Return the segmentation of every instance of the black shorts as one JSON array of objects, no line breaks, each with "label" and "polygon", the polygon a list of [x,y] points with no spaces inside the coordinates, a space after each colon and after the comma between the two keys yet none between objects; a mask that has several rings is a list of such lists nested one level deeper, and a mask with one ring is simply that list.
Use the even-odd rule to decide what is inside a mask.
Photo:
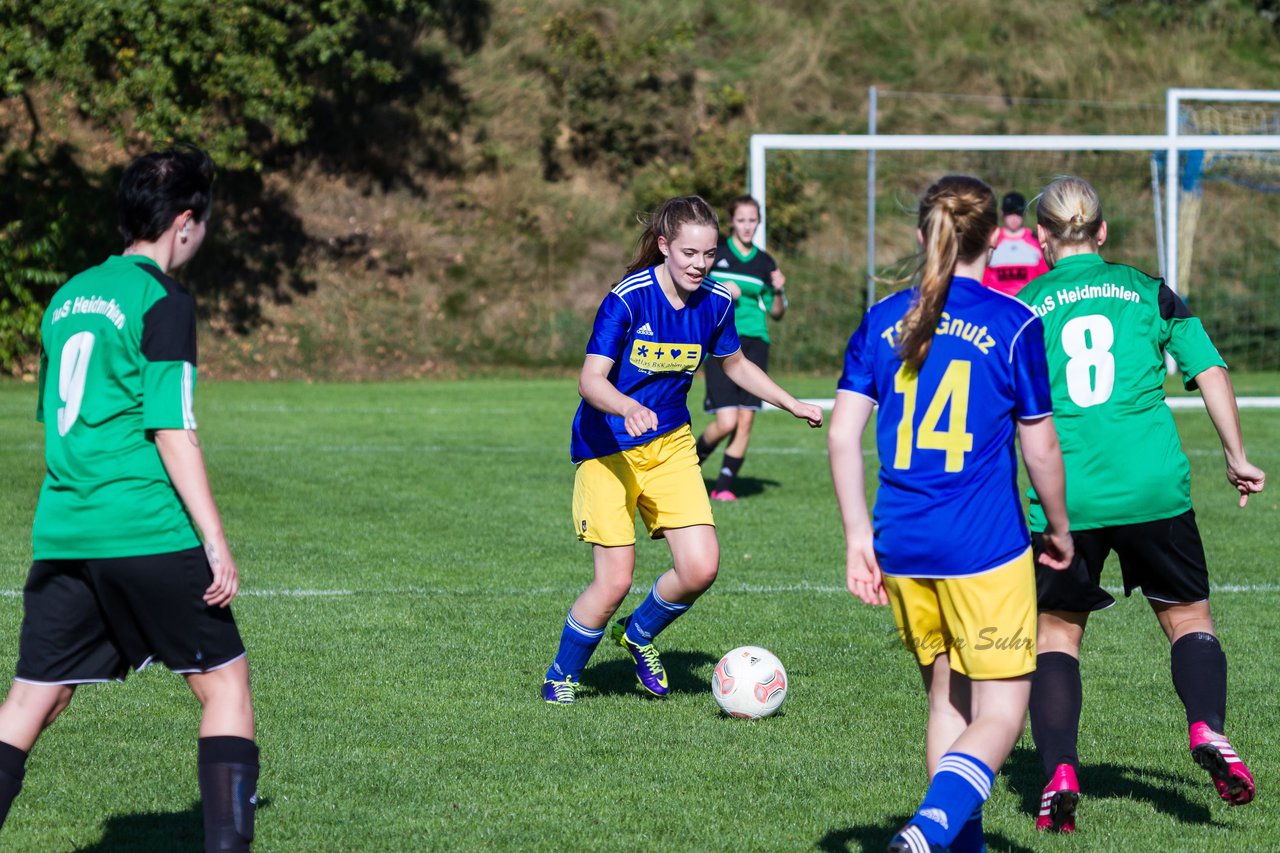
[{"label": "black shorts", "polygon": [[[708,360],[705,371],[706,381],[706,394],[704,400],[704,412],[713,413],[721,409],[740,408],[759,411],[763,404],[761,398],[746,392],[733,383],[723,371],[719,359],[713,357]],[[763,339],[751,337],[740,337],[741,350],[746,358],[767,373],[770,343]]]},{"label": "black shorts", "polygon": [[[1169,603],[1187,603],[1205,600],[1210,596],[1207,565],[1193,510],[1168,519],[1072,532],[1076,556],[1068,569],[1059,572],[1036,562],[1038,606],[1039,611],[1087,612],[1104,609],[1115,604],[1115,600],[1099,583],[1106,557],[1114,550],[1120,559],[1122,580],[1126,597],[1137,587],[1148,600]],[[1042,534],[1033,534],[1033,546],[1037,557],[1045,548]]]},{"label": "black shorts", "polygon": [[157,660],[179,674],[200,673],[216,669],[244,656],[245,650],[230,609],[206,605],[202,597],[213,578],[204,550],[198,547],[177,552],[128,558],[69,560],[37,560],[32,564],[24,592],[24,617],[21,629],[16,678],[21,681],[48,684],[71,684],[123,679],[130,668],[138,670]]}]

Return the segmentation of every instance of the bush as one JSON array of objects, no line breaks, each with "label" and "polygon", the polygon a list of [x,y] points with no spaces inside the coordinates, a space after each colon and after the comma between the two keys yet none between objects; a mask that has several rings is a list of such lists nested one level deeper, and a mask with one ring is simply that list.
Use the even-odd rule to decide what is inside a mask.
[{"label": "bush", "polygon": [[553,180],[566,175],[568,164],[601,165],[615,178],[626,178],[633,170],[660,159],[675,161],[688,155],[696,126],[693,115],[695,79],[693,29],[683,26],[639,40],[622,36],[609,13],[598,7],[570,9],[547,18],[542,28],[547,48],[536,64],[553,92],[554,112],[544,119],[541,148],[544,174]]}]

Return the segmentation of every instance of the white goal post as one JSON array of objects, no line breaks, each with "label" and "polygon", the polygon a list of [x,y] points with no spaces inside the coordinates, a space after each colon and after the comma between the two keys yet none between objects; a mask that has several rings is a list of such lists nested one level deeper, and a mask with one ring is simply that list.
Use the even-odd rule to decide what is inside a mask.
[{"label": "white goal post", "polygon": [[[1213,89],[1168,89],[1167,118],[1165,135],[966,135],[920,134],[899,135],[875,134],[755,134],[750,138],[749,161],[749,192],[760,204],[761,222],[754,241],[762,248],[767,248],[768,202],[766,188],[766,156],[769,151],[860,151],[869,153],[868,208],[873,216],[875,195],[874,156],[877,151],[1000,151],[1165,152],[1167,156],[1164,229],[1165,278],[1170,287],[1177,291],[1178,249],[1177,235],[1179,159],[1182,152],[1209,150],[1259,151],[1280,152],[1280,135],[1186,135],[1179,133],[1178,115],[1181,102],[1192,100],[1280,102],[1280,91],[1217,90]],[[868,270],[868,296],[873,296],[875,264],[869,247]]]},{"label": "white goal post", "polygon": [[[1166,92],[1166,135],[1171,141],[1200,138],[1180,135],[1181,105],[1188,101],[1273,103],[1280,107],[1280,91],[1255,90],[1191,89],[1171,88]],[[1174,291],[1178,292],[1179,260],[1179,181],[1178,154],[1189,147],[1170,144],[1167,149],[1165,201],[1167,213],[1165,218],[1166,282]],[[1233,136],[1214,135],[1207,137],[1212,144],[1189,146],[1191,150],[1204,149],[1223,150],[1280,151],[1280,136],[1248,135]],[[1223,144],[1229,139],[1235,141],[1248,140],[1249,144],[1240,146]]]}]

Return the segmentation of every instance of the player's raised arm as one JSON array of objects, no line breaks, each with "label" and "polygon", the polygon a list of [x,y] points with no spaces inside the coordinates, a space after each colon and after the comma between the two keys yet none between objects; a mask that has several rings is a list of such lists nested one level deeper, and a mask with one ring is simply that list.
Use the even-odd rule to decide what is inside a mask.
[{"label": "player's raised arm", "polygon": [[819,406],[801,402],[783,389],[739,350],[720,360],[725,373],[736,385],[800,419],[807,421],[811,427],[817,428],[823,425],[823,412]]}]

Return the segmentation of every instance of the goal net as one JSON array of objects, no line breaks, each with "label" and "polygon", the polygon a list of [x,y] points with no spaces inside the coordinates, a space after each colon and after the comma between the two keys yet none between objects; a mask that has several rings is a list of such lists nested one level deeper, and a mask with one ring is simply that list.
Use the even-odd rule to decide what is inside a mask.
[{"label": "goal net", "polygon": [[[1204,137],[1225,135],[1228,119],[1221,108],[1189,118],[1179,129],[1179,239],[1174,238],[1178,272],[1167,276],[1168,254],[1166,165],[1169,134],[1056,136],[1030,134],[826,136],[761,136],[754,139],[750,191],[765,202],[763,238],[783,269],[793,294],[787,322],[778,325],[774,359],[784,369],[824,369],[838,362],[845,339],[870,302],[904,286],[916,263],[915,206],[924,188],[946,173],[975,174],[989,183],[1000,197],[1013,190],[1027,198],[1026,225],[1034,227],[1034,196],[1058,175],[1073,174],[1086,178],[1098,188],[1110,231],[1104,257],[1174,280],[1233,368],[1280,370],[1280,228],[1280,195],[1268,181],[1280,182],[1280,139],[1264,123],[1280,103],[1253,106],[1258,117],[1244,124],[1261,149],[1209,148]],[[1154,120],[1121,122],[1148,132],[1158,129],[1159,115]]]},{"label": "goal net", "polygon": [[[1201,316],[1224,357],[1235,368],[1280,370],[1280,233],[1275,224],[1280,213],[1280,151],[1216,148],[1211,143],[1202,149],[1185,151],[1178,161],[1178,171],[1171,182],[1167,174],[1168,156],[1154,157],[1162,172],[1162,186],[1177,185],[1177,287],[1194,311]],[[1275,140],[1280,137],[1280,92],[1236,92],[1217,90],[1171,90],[1169,100],[1170,124],[1179,135],[1209,137],[1237,143],[1240,139]]]}]

